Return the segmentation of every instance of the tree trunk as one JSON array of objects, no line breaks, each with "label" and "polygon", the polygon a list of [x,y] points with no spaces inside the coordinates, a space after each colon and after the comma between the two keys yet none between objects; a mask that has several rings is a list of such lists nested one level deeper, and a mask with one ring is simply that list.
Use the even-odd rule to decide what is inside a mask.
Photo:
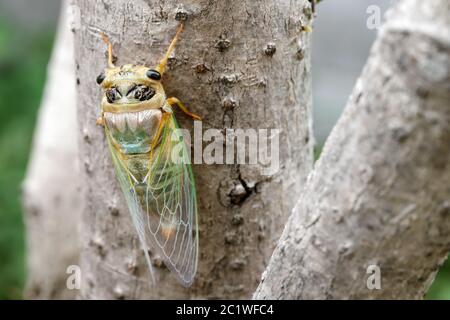
[{"label": "tree trunk", "polygon": [[[325,145],[323,153],[307,183],[304,193],[294,209],[254,298],[261,299],[290,299],[401,298],[414,299],[423,297],[450,248],[450,90],[450,3],[445,0],[428,1],[410,0],[401,2],[388,15],[388,21],[381,31],[367,64],[344,113]],[[370,278],[378,266],[381,273],[381,289],[370,290]]]},{"label": "tree trunk", "polygon": [[27,232],[27,252],[28,276],[25,297],[37,299],[66,299],[75,297],[75,291],[68,290],[66,286],[66,272],[68,265],[77,264],[80,250],[77,226],[81,215],[82,201],[79,190],[78,159],[75,90],[75,74],[73,50],[73,37],[68,25],[67,7],[63,5],[59,30],[48,71],[47,83],[34,137],[34,142],[24,186],[23,200],[25,209],[25,220]]},{"label": "tree trunk", "polygon": [[[311,99],[310,76],[310,35],[303,30],[311,23],[311,4],[305,0],[224,1],[218,0],[189,1],[159,0],[136,1],[126,0],[75,0],[74,4],[81,14],[75,33],[75,47],[77,78],[79,136],[86,204],[82,218],[82,298],[249,298],[254,291],[288,216],[312,167],[312,144],[310,124]],[[98,115],[101,93],[94,80],[106,65],[105,46],[100,35],[102,31],[111,38],[118,65],[130,63],[154,66],[162,56],[175,32],[179,20],[187,17],[185,28],[163,83],[168,95],[178,97],[193,112],[203,116],[203,129],[216,128],[222,131],[238,128],[280,128],[280,170],[268,176],[262,175],[262,165],[194,165],[199,203],[200,246],[199,267],[195,282],[190,289],[183,289],[166,269],[156,268],[157,285],[151,289],[142,252],[122,195],[116,182],[103,130],[94,124]],[[192,122],[177,112],[181,127],[192,129]]]}]

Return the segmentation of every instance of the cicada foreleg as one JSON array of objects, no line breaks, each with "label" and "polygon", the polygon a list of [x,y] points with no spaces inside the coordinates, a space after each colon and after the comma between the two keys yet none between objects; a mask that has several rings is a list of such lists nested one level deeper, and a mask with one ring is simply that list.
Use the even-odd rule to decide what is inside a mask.
[{"label": "cicada foreleg", "polygon": [[102,115],[96,119],[96,125],[103,126],[105,125],[105,121],[103,115]]},{"label": "cicada foreleg", "polygon": [[190,112],[184,105],[180,100],[174,97],[171,97],[166,100],[166,102],[170,105],[179,107],[185,114],[189,116],[195,120],[197,120],[201,121],[201,117],[195,114]]}]

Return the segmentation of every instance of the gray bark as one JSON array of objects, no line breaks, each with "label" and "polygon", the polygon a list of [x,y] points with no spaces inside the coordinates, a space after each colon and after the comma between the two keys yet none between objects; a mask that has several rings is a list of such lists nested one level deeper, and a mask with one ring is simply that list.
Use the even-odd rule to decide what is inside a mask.
[{"label": "gray bark", "polygon": [[48,71],[48,78],[35,132],[33,147],[23,188],[23,197],[27,235],[27,252],[28,276],[25,297],[36,299],[63,299],[74,298],[76,292],[66,289],[66,272],[68,265],[77,264],[80,249],[77,226],[81,215],[82,201],[79,191],[78,158],[75,91],[75,74],[73,50],[73,37],[69,29],[67,8],[63,6],[58,33]]},{"label": "gray bark", "polygon": [[[86,203],[82,220],[82,279],[81,298],[247,298],[251,296],[280,235],[287,218],[312,167],[312,143],[310,125],[311,90],[310,85],[310,36],[302,28],[310,23],[311,16],[310,3],[305,0],[225,1],[217,0],[187,1],[75,0],[74,4],[81,14],[78,26],[75,30],[75,52],[77,71],[79,138]],[[194,165],[199,202],[200,246],[199,268],[195,282],[190,289],[183,289],[165,268],[156,268],[158,284],[151,289],[143,256],[122,195],[116,182],[103,131],[94,124],[98,115],[101,93],[95,82],[96,77],[106,65],[105,48],[99,33],[105,32],[112,40],[118,65],[128,63],[155,65],[165,52],[178,24],[176,18],[187,18],[182,35],[163,82],[168,95],[178,97],[193,112],[204,117],[203,127],[223,130],[233,128],[280,128],[280,171],[271,176],[263,176],[259,165]],[[182,127],[192,129],[192,122],[176,112]],[[271,48],[270,43],[275,43],[276,51]],[[154,256],[155,267],[160,265]]]},{"label": "gray bark", "polygon": [[[450,249],[450,114],[450,3],[445,0],[428,1],[410,0],[401,2],[388,14],[388,21],[382,29],[372,50],[370,58],[343,114],[324,147],[323,153],[307,183],[305,189],[290,218],[254,297],[258,299],[290,299],[401,298],[414,299],[423,297]],[[377,265],[381,271],[381,290],[368,290],[368,265]]]}]

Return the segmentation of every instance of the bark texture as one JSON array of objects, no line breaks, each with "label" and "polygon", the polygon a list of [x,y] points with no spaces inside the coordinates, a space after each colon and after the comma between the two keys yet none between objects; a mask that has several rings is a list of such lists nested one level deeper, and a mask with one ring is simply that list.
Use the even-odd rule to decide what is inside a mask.
[{"label": "bark texture", "polygon": [[[73,4],[80,13],[80,20],[75,32],[79,133],[86,203],[82,221],[82,298],[249,298],[254,291],[288,216],[312,167],[312,143],[310,127],[310,37],[303,27],[310,24],[311,10],[309,1],[268,0],[258,1],[187,0],[183,1],[77,0]],[[151,289],[143,256],[122,195],[117,185],[102,129],[94,125],[99,112],[100,90],[94,80],[106,65],[105,48],[99,32],[108,34],[113,42],[118,65],[127,63],[156,65],[174,35],[179,19],[186,19],[185,28],[163,82],[168,96],[177,96],[193,112],[202,115],[204,128],[216,128],[222,131],[235,128],[280,128],[280,171],[270,176],[263,176],[259,165],[194,165],[199,202],[200,244],[199,268],[195,282],[190,289],[183,289],[154,256],[158,284]],[[192,122],[177,112],[181,127],[192,129]]]},{"label": "bark texture", "polygon": [[[322,155],[308,181],[304,193],[294,209],[255,295],[255,299],[293,299],[398,298],[417,299],[423,297],[450,248],[450,122],[450,3],[445,0],[427,1],[409,0],[399,2],[389,15],[372,50],[370,58],[342,116],[327,142]],[[381,290],[369,290],[366,284],[369,276],[366,271],[369,265],[378,265],[381,271]]]},{"label": "bark texture", "polygon": [[27,250],[28,276],[25,297],[35,299],[65,299],[74,298],[76,292],[66,289],[66,270],[69,265],[77,264],[80,249],[77,226],[81,216],[82,198],[79,191],[78,158],[75,92],[75,72],[73,50],[73,37],[69,28],[67,7],[63,5],[58,34],[48,70],[48,78],[35,132],[33,148],[23,189],[23,197],[27,235]]}]

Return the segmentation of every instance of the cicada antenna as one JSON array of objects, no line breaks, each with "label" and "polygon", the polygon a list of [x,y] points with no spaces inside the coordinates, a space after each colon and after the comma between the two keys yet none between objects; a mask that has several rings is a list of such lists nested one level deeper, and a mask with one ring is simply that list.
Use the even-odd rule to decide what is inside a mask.
[{"label": "cicada antenna", "polygon": [[179,26],[175,36],[172,41],[163,59],[161,60],[156,68],[156,72],[157,70],[161,75],[162,76],[165,71],[166,66],[169,58],[175,47],[179,37],[182,32],[184,28],[184,24],[181,22]]},{"label": "cicada antenna", "polygon": [[102,32],[101,35],[103,40],[108,47],[108,64],[109,68],[115,68],[115,66],[113,60],[113,49],[112,44],[109,39],[109,38],[106,34]]}]

